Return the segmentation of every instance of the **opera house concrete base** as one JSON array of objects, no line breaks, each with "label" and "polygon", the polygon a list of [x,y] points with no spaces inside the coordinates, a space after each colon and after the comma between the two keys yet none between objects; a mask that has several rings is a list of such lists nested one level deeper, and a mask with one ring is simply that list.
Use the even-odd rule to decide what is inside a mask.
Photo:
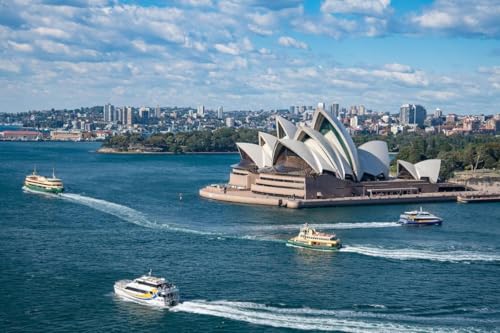
[{"label": "opera house concrete base", "polygon": [[359,196],[339,197],[316,199],[308,199],[293,197],[284,197],[255,193],[248,189],[225,188],[221,186],[208,186],[199,190],[200,196],[208,199],[232,203],[274,206],[295,209],[321,207],[368,205],[395,204],[452,201],[457,201],[457,196],[474,193],[469,191],[437,192],[406,194],[363,195]]}]

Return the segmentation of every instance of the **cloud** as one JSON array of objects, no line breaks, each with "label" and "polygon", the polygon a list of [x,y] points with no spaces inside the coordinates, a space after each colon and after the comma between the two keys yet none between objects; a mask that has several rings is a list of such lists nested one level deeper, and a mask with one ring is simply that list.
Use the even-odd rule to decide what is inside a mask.
[{"label": "cloud", "polygon": [[71,37],[69,33],[60,29],[54,28],[43,27],[40,27],[33,29],[34,32],[42,36],[54,37],[57,38],[66,39]]},{"label": "cloud", "polygon": [[31,52],[33,51],[33,47],[29,44],[23,43],[18,43],[10,40],[6,42],[8,43],[8,44],[13,50],[21,52]]},{"label": "cloud", "polygon": [[410,22],[416,25],[418,29],[425,31],[429,30],[452,35],[466,35],[464,36],[477,35],[493,38],[500,37],[500,7],[498,1],[494,0],[477,0],[473,1],[457,0],[437,0],[433,5],[425,9],[420,13],[411,15]]},{"label": "cloud", "polygon": [[321,11],[325,13],[340,13],[347,14],[345,13],[361,14],[373,16],[383,15],[390,7],[390,0],[325,0],[321,6]]},{"label": "cloud", "polygon": [[222,53],[233,55],[237,55],[241,52],[240,51],[238,47],[235,43],[230,43],[228,44],[215,44],[214,46],[216,50]]},{"label": "cloud", "polygon": [[301,49],[308,49],[308,45],[305,43],[297,40],[291,37],[287,36],[283,36],[278,39],[278,43],[283,46],[287,47],[291,47]]},{"label": "cloud", "polygon": [[[337,58],[338,47],[347,52],[358,52],[350,48],[350,38],[398,35],[407,38],[402,32],[416,34],[451,34],[476,38],[470,27],[476,25],[475,31],[494,31],[478,35],[494,38],[495,8],[488,7],[489,13],[479,15],[475,4],[440,0],[406,16],[397,14],[388,1],[324,1],[320,11],[304,10],[303,1],[228,0],[165,1],[160,5],[141,5],[139,1],[94,1],[76,0],[0,1],[0,85],[6,88],[0,92],[0,110],[18,111],[56,107],[67,108],[84,105],[104,103],[139,105],[191,105],[194,100],[205,105],[222,105],[229,110],[236,108],[254,109],[283,107],[289,104],[310,105],[322,100],[337,99],[345,106],[352,104],[365,104],[375,110],[397,111],[402,102],[420,102],[429,107],[448,106],[447,111],[483,107],[489,109],[500,102],[500,70],[496,67],[463,66],[459,72],[437,67],[436,72],[398,59],[397,54],[386,55],[382,50],[373,58],[368,48],[363,63]],[[370,40],[370,46],[380,47],[383,38]],[[309,46],[312,40],[322,47],[312,50]],[[446,13],[446,20],[433,17],[437,13]],[[310,51],[295,53],[291,48]],[[464,18],[456,20],[460,12]],[[477,23],[482,16],[486,21]],[[456,24],[465,26],[461,31]],[[344,39],[341,43],[331,39]],[[401,18],[398,26],[394,22]]]},{"label": "cloud", "polygon": [[19,73],[21,69],[21,67],[17,64],[9,60],[4,60],[0,59],[0,71],[2,71],[14,73]]}]

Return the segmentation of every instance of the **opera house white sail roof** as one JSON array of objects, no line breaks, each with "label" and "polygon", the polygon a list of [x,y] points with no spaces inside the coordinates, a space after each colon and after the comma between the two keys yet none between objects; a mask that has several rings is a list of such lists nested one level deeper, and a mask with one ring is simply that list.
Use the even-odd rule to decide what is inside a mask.
[{"label": "opera house white sail roof", "polygon": [[[285,174],[315,175],[330,174],[342,180],[348,179],[353,181],[372,180],[376,179],[383,180],[389,178],[390,159],[386,142],[380,141],[370,141],[360,146],[356,147],[349,133],[340,121],[322,109],[316,109],[311,126],[298,126],[280,116],[276,116],[276,137],[264,132],[259,132],[259,144],[243,143],[237,143],[241,158],[240,167],[250,166],[258,172],[273,172]],[[440,160],[426,160],[414,165],[404,161],[398,161],[398,175],[400,168],[406,177],[411,177],[417,180],[424,179],[433,183],[437,182],[440,168]]]}]

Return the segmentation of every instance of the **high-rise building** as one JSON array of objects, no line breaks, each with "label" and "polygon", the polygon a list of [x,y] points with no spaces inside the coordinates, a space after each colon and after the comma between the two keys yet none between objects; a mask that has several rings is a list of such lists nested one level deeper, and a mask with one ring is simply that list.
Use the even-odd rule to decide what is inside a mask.
[{"label": "high-rise building", "polygon": [[114,106],[109,103],[105,105],[104,106],[104,121],[107,122],[111,122],[115,121],[115,111]]},{"label": "high-rise building", "polygon": [[197,115],[201,117],[204,117],[205,112],[205,108],[204,105],[200,105],[199,107],[198,105],[197,111]]},{"label": "high-rise building", "polygon": [[323,102],[319,102],[317,105],[317,109],[325,110],[325,103]]},{"label": "high-rise building", "polygon": [[219,119],[223,119],[223,108],[224,107],[220,106],[217,111],[217,118]]},{"label": "high-rise building", "polygon": [[234,127],[235,125],[235,119],[233,117],[229,117],[225,119],[226,126],[229,127]]},{"label": "high-rise building", "polygon": [[126,107],[126,124],[129,126],[133,125],[133,111],[132,107]]},{"label": "high-rise building", "polygon": [[358,116],[354,116],[350,118],[350,127],[353,128],[359,127],[358,126]]},{"label": "high-rise building", "polygon": [[434,113],[434,117],[439,118],[443,116],[443,113],[441,109],[437,108],[436,109]]},{"label": "high-rise building", "polygon": [[400,124],[405,125],[409,125],[411,124],[416,125],[423,126],[427,113],[425,108],[420,105],[409,104],[405,104],[400,107]]},{"label": "high-rise building", "polygon": [[356,114],[361,115],[365,115],[366,113],[366,109],[364,105],[360,105],[357,107],[358,113]]},{"label": "high-rise building", "polygon": [[160,114],[161,110],[159,105],[157,105],[154,111],[154,115],[152,115],[156,118],[159,118],[160,116]]},{"label": "high-rise building", "polygon": [[332,103],[330,107],[330,112],[332,116],[333,117],[337,117],[338,119],[340,111],[339,107],[340,107],[338,103]]}]

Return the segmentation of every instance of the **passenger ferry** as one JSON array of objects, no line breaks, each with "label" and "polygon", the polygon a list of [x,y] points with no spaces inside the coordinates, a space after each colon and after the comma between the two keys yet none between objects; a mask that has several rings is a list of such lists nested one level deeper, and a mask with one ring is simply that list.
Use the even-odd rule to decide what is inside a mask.
[{"label": "passenger ferry", "polygon": [[114,285],[115,294],[123,298],[137,303],[166,308],[173,307],[179,303],[179,292],[177,287],[172,283],[163,278],[151,276],[151,270],[148,275],[144,275],[133,280],[123,280],[117,281]]},{"label": "passenger ferry", "polygon": [[36,174],[36,166],[33,173],[29,175],[25,178],[23,189],[28,191],[46,193],[59,194],[64,191],[64,187],[61,179],[56,178],[54,170],[51,178],[46,177]]},{"label": "passenger ferry", "polygon": [[428,212],[422,210],[421,206],[419,211],[409,211],[401,214],[398,223],[405,225],[410,225],[414,226],[423,225],[441,225],[443,221],[442,219]]},{"label": "passenger ferry", "polygon": [[337,238],[335,234],[329,234],[316,231],[315,229],[311,227],[306,223],[301,227],[298,235],[294,237],[287,241],[287,246],[307,248],[310,249],[322,251],[335,251],[341,248],[342,246],[340,239]]}]

